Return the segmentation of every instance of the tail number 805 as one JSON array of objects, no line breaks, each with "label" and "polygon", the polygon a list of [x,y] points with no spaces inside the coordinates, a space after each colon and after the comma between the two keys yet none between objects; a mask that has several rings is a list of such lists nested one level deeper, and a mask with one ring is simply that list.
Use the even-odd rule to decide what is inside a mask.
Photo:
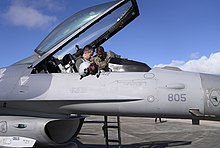
[{"label": "tail number 805", "polygon": [[168,101],[172,102],[173,101],[180,102],[178,101],[185,102],[186,100],[186,94],[168,94]]}]

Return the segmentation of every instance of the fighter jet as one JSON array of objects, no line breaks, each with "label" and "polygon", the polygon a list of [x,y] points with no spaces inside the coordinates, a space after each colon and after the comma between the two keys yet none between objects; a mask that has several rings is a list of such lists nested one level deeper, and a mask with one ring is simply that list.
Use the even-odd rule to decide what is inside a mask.
[{"label": "fighter jet", "polygon": [[122,116],[145,117],[187,118],[192,119],[196,123],[202,119],[219,120],[220,116],[220,76],[206,74],[187,72],[175,67],[151,68],[146,64],[137,61],[133,61],[122,57],[113,52],[109,65],[110,71],[106,72],[100,72],[98,77],[95,75],[88,75],[81,79],[79,74],[75,68],[75,60],[80,55],[82,47],[89,45],[95,48],[102,44],[112,37],[136,18],[139,14],[138,6],[135,0],[118,0],[91,7],[74,14],[56,27],[39,45],[34,51],[34,54],[8,67],[0,68],[0,145],[8,147],[31,147],[35,145],[57,145],[66,144],[72,141],[78,134],[85,118],[83,115]]}]

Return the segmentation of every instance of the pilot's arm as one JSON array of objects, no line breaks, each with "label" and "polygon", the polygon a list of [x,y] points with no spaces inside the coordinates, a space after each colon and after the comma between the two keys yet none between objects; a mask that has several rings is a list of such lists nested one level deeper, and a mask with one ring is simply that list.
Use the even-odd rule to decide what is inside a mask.
[{"label": "pilot's arm", "polygon": [[75,66],[78,72],[79,72],[79,68],[80,66],[83,62],[82,58],[78,58],[75,63]]}]

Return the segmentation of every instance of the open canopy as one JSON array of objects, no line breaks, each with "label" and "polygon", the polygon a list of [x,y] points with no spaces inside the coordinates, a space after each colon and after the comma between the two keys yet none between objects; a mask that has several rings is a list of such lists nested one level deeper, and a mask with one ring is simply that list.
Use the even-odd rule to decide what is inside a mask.
[{"label": "open canopy", "polygon": [[[77,53],[81,53],[79,49],[87,45],[91,45],[94,49],[95,48],[102,44],[114,35],[137,17],[139,13],[137,5],[136,0],[119,0],[94,6],[83,10],[73,15],[67,19],[55,28],[40,44],[35,50],[35,54],[23,60],[16,63],[17,64],[26,64],[30,65],[33,69],[32,73],[40,73],[43,71],[49,73],[67,72],[66,68],[70,64],[74,70],[69,70],[72,71],[77,72],[74,68],[74,62],[77,57]],[[110,64],[109,66],[112,71],[143,72],[150,71],[150,67],[143,63],[138,62],[120,58],[120,56],[116,56],[110,60]],[[65,68],[64,72],[62,69]]]},{"label": "open canopy", "polygon": [[35,50],[35,53],[38,55],[39,59],[34,62],[33,66],[35,66],[43,60],[49,56],[56,54],[56,57],[61,58],[67,54],[71,54],[75,53],[76,47],[83,47],[89,44],[95,47],[101,44],[107,40],[124,27],[139,15],[137,5],[135,0],[122,0],[116,1],[106,3],[88,8],[77,13],[73,15],[67,19],[53,30],[40,44]]}]

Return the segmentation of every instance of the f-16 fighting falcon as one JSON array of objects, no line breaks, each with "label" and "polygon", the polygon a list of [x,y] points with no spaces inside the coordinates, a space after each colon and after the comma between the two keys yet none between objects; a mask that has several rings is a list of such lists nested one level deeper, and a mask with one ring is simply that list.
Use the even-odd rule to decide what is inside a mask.
[{"label": "f-16 fighting falcon", "polygon": [[[212,120],[220,120],[220,76],[197,73],[187,72],[175,67],[151,68],[147,65],[143,63],[123,58],[114,51],[109,51],[107,54],[110,58],[107,63],[109,71],[99,70],[97,66],[92,60],[92,55],[97,47],[102,46],[103,43],[112,37],[136,18],[139,14],[138,6],[136,0],[117,0],[88,8],[76,13],[57,26],[34,50],[34,54],[8,67],[0,68],[0,146],[11,147],[32,147],[36,145],[58,145],[67,144],[73,140],[79,132],[85,119],[84,115],[121,116],[163,118],[181,118],[192,119],[194,124],[199,124],[199,120],[205,119]],[[90,58],[82,60],[78,71],[75,63],[79,58],[83,58],[85,53]],[[92,48],[92,52],[88,51]]]}]

